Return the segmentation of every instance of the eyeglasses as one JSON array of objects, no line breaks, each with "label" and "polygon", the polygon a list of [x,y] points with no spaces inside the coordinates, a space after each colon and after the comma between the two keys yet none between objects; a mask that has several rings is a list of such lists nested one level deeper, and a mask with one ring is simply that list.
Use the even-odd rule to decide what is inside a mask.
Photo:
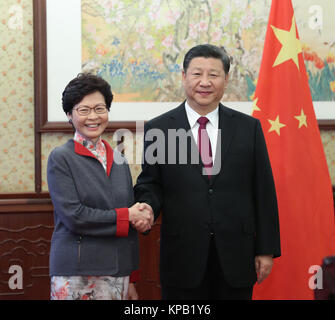
[{"label": "eyeglasses", "polygon": [[98,104],[93,107],[91,107],[83,105],[77,107],[72,109],[77,111],[79,115],[86,116],[90,114],[93,109],[96,114],[103,114],[107,112],[108,110],[106,105],[102,104]]}]

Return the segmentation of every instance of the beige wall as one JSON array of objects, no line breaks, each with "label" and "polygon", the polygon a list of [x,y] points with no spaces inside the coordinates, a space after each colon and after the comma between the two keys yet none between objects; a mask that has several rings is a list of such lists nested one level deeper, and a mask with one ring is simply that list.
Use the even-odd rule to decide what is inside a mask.
[{"label": "beige wall", "polygon": [[[33,46],[33,29],[32,0],[0,0],[0,7],[0,135],[0,193],[19,192],[34,192],[34,111]],[[45,168],[47,159],[50,152],[55,146],[61,145],[73,135],[59,133],[55,134],[48,133],[42,136],[42,190],[47,191]],[[329,167],[333,185],[335,185],[335,131],[322,131],[321,135]],[[131,165],[132,174],[135,179],[140,169],[140,165]],[[111,134],[104,137],[114,145]],[[22,19],[15,19],[20,16],[22,11]]]},{"label": "beige wall", "polygon": [[[7,0],[5,1],[0,1],[0,192],[30,192],[34,191],[34,94],[33,71],[33,33],[32,10],[32,0],[19,1],[15,0]],[[11,15],[10,9],[18,9],[22,8],[23,20],[21,25],[20,21],[15,21],[15,15]]]}]

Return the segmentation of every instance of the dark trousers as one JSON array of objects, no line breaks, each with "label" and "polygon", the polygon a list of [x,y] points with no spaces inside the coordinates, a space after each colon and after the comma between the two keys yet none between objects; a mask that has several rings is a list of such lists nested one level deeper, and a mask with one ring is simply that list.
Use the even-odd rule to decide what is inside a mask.
[{"label": "dark trousers", "polygon": [[225,280],[221,269],[214,238],[211,239],[211,240],[207,266],[203,281],[202,282],[199,287],[193,288],[185,288],[162,286],[162,299],[165,300],[251,300],[253,287],[237,288],[231,287]]}]

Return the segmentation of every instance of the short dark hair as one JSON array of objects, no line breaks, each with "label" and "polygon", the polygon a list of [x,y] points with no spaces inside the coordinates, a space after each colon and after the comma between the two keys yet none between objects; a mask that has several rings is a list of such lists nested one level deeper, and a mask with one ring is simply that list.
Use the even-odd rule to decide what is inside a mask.
[{"label": "short dark hair", "polygon": [[113,99],[113,95],[110,86],[107,81],[100,77],[89,73],[79,73],[77,77],[70,81],[63,91],[62,98],[62,103],[63,109],[66,114],[70,113],[71,115],[73,107],[77,104],[87,95],[98,91],[104,96],[105,102],[108,110],[109,110]]},{"label": "short dark hair", "polygon": [[230,58],[224,47],[219,47],[214,45],[208,44],[202,44],[196,46],[192,48],[186,53],[183,64],[183,69],[186,74],[186,72],[192,59],[198,57],[212,58],[219,59],[222,61],[223,66],[226,76],[229,72],[230,68]]}]

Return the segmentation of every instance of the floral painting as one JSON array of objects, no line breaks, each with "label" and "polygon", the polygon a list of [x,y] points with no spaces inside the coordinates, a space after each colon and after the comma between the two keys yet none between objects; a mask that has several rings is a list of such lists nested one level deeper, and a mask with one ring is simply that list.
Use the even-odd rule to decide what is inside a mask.
[{"label": "floral painting", "polygon": [[[271,1],[267,0],[252,1],[248,0],[129,0],[82,0],[82,69],[99,74],[109,82],[115,95],[115,100],[119,102],[161,102],[182,101],[184,97],[181,81],[182,64],[184,55],[192,46],[202,43],[211,43],[225,48],[231,57],[232,62],[230,76],[230,83],[224,97],[224,101],[251,101],[257,80],[260,65]],[[315,17],[308,10],[312,5],[311,0],[301,1],[293,1],[296,12],[296,17],[311,89],[313,101],[335,101],[335,39],[317,36],[312,39],[304,36],[312,33],[308,20]],[[328,23],[329,30],[334,30],[335,24],[332,18]],[[322,18],[326,15],[331,8],[323,7]],[[334,1],[328,1],[330,7],[334,10]],[[322,33],[325,29],[320,28],[313,33]],[[323,45],[316,42],[323,38]]]}]

